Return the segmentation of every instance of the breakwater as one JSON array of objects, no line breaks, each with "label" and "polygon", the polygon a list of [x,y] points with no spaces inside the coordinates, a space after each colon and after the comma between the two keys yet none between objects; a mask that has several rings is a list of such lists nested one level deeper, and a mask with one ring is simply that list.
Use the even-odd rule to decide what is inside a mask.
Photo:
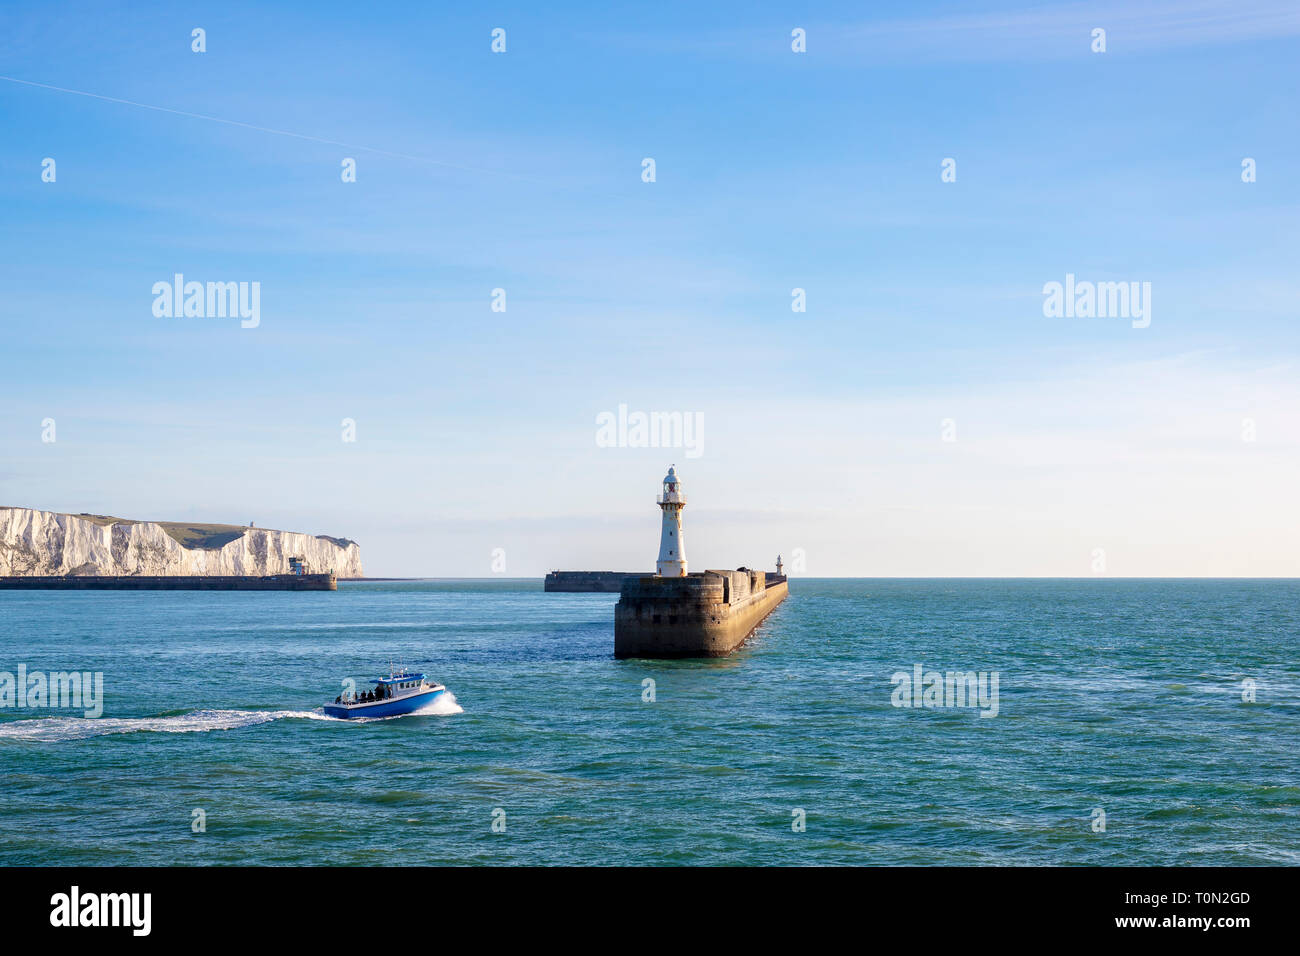
[{"label": "breakwater", "polygon": [[587,571],[552,571],[544,578],[544,592],[620,593],[625,580],[643,575],[639,572]]},{"label": "breakwater", "polygon": [[625,580],[615,612],[615,656],[620,658],[639,657],[722,657],[735,651],[753,631],[789,594],[786,576],[742,569],[735,571],[712,570],[678,577],[640,576]]},{"label": "breakwater", "polygon": [[159,576],[130,575],[126,576],[0,576],[0,589],[117,590],[188,590],[223,591],[244,590],[337,591],[337,576],[331,574],[291,574],[260,576],[175,575]]}]

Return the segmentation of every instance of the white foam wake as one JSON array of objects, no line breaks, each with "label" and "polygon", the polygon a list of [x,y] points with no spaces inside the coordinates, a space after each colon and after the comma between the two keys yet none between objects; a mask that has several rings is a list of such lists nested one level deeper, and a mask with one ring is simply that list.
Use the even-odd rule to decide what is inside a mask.
[{"label": "white foam wake", "polygon": [[334,720],[320,712],[303,711],[201,710],[181,715],[141,718],[105,718],[59,717],[24,719],[0,723],[0,739],[47,741],[73,740],[105,735],[142,732],[185,733],[237,729],[284,718]]},{"label": "white foam wake", "polygon": [[458,703],[455,696],[451,691],[447,690],[428,704],[413,712],[412,715],[448,715],[464,713],[463,709]]}]

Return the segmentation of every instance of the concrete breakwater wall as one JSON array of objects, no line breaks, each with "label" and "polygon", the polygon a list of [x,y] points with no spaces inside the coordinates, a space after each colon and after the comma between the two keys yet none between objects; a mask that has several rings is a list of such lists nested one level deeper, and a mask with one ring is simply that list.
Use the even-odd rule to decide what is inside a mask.
[{"label": "concrete breakwater wall", "polygon": [[135,575],[117,576],[87,575],[52,576],[0,576],[0,589],[117,590],[251,590],[336,591],[338,586],[334,574],[287,575],[261,576],[178,575],[156,576]]},{"label": "concrete breakwater wall", "polygon": [[760,623],[789,595],[786,577],[748,570],[730,571],[709,571],[676,578],[645,576],[625,580],[615,612],[615,657],[723,657],[739,647]]},{"label": "concrete breakwater wall", "polygon": [[544,578],[544,592],[620,593],[625,580],[642,576],[642,572],[584,571],[552,571]]}]

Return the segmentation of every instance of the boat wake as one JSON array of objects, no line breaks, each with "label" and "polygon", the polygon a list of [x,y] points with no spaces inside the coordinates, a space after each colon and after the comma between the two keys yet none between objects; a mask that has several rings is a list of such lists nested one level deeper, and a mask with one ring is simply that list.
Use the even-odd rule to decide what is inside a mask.
[{"label": "boat wake", "polygon": [[458,703],[455,696],[451,691],[447,690],[430,703],[412,712],[409,716],[424,715],[448,715],[464,713],[463,709]]},{"label": "boat wake", "polygon": [[187,733],[237,729],[286,718],[334,720],[319,712],[301,711],[199,710],[182,715],[138,718],[103,718],[59,717],[24,719],[0,723],[0,739],[43,741],[65,741],[107,735],[141,732]]},{"label": "boat wake", "polygon": [[[346,720],[325,715],[322,711],[281,710],[271,711],[243,710],[200,710],[178,715],[136,718],[108,718],[58,717],[23,719],[0,723],[0,741],[9,740],[52,742],[76,740],[100,736],[144,732],[171,733],[193,733],[239,729],[283,719],[317,720],[340,724],[373,722],[398,718],[394,717],[357,720]],[[404,716],[457,714],[464,712],[449,690],[425,707]]]}]

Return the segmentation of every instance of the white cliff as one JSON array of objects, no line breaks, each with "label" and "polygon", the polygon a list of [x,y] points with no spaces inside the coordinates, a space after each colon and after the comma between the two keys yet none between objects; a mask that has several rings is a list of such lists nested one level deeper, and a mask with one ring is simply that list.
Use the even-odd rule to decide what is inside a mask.
[{"label": "white cliff", "polygon": [[[335,572],[339,578],[363,577],[359,546],[353,542],[321,536],[254,528],[145,522],[85,517],[21,508],[0,508],[0,575],[262,575],[290,573],[289,557],[302,557],[309,573]],[[167,528],[209,532],[208,537],[192,535],[198,546],[184,546]]]}]

